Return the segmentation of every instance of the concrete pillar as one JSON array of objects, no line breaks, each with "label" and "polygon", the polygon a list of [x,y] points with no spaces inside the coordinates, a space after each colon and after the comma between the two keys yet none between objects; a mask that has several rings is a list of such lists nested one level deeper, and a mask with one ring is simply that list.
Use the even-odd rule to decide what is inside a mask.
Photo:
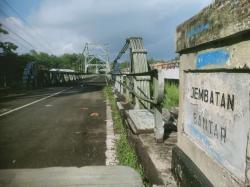
[{"label": "concrete pillar", "polygon": [[226,0],[216,1],[197,15],[180,25],[177,29],[176,51],[180,54],[180,100],[178,126],[178,142],[177,146],[173,151],[173,171],[181,186],[218,186],[222,187],[233,186],[246,186],[249,182],[249,164],[247,160],[248,134],[250,127],[250,113],[249,109],[250,93],[250,24],[249,16],[250,12],[250,1],[244,0],[230,2]]}]

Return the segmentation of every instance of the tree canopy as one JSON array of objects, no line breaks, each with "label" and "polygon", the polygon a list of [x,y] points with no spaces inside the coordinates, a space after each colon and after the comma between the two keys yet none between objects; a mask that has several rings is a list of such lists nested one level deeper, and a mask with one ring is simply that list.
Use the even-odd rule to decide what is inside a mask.
[{"label": "tree canopy", "polygon": [[[40,52],[33,50],[25,54],[17,54],[16,50],[18,49],[18,45],[8,41],[0,41],[0,87],[6,87],[21,81],[24,69],[26,64],[30,62],[34,61],[42,65],[48,69],[55,68],[72,69],[79,72],[79,62],[78,58],[80,54],[73,53],[73,54],[66,53],[58,56],[49,54],[44,52]],[[8,31],[3,28],[0,22],[0,35],[9,35]]]}]

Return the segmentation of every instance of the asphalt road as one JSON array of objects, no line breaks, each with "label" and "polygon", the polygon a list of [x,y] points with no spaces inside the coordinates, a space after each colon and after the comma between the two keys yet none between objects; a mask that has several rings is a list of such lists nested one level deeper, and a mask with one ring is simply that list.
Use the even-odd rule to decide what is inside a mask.
[{"label": "asphalt road", "polygon": [[[105,165],[105,154],[106,146],[105,142],[106,136],[106,105],[103,90],[105,83],[105,79],[103,75],[98,77],[93,77],[72,88],[49,88],[32,91],[22,94],[4,96],[0,100],[0,169],[15,168],[39,168],[57,166],[75,166],[79,167],[89,165]],[[45,99],[5,115],[1,115],[16,108],[41,99],[64,89],[64,91],[54,96]]]}]

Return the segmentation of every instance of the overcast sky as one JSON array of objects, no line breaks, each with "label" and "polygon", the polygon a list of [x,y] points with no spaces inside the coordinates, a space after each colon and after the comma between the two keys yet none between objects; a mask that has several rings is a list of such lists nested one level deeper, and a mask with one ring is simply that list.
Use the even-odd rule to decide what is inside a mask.
[{"label": "overcast sky", "polygon": [[[23,1],[17,0],[0,0],[0,20],[4,27],[9,29],[9,37],[1,35],[1,40],[15,41],[19,47],[19,52],[28,52],[32,47],[38,51],[42,51],[59,55],[65,53],[78,53],[82,51],[85,42],[91,42],[109,45],[112,60],[125,43],[125,39],[131,36],[141,36],[144,40],[144,44],[150,58],[159,59],[170,59],[175,57],[175,34],[176,26],[196,14],[213,1],[211,0],[116,0],[27,0]],[[13,11],[13,7],[18,13],[18,15]]]}]

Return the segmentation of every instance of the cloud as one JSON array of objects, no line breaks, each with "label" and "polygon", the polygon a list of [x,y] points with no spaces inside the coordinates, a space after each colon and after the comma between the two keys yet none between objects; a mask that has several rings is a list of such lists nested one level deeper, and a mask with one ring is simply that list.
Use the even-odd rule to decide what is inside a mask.
[{"label": "cloud", "polygon": [[26,27],[21,20],[15,17],[8,17],[4,18],[1,18],[0,21],[3,25],[3,29],[7,30],[8,32],[8,34],[1,34],[1,40],[4,41],[9,41],[14,43],[19,46],[17,52],[19,53],[23,53],[28,51],[34,48],[37,50],[44,50],[44,48],[38,45],[38,42],[34,42],[33,43],[32,38],[35,37],[33,33],[31,32],[30,28]]},{"label": "cloud", "polygon": [[[32,26],[32,28],[26,25],[16,18],[20,25],[31,32],[35,29],[38,34],[43,36],[43,44],[45,41],[53,53],[60,54],[67,52],[78,52],[82,51],[85,42],[92,42],[109,44],[109,45],[112,60],[124,44],[126,38],[132,36],[143,36],[145,47],[148,51],[149,56],[158,59],[167,59],[175,57],[174,48],[174,37],[176,26],[194,15],[211,2],[211,0],[177,0],[173,1],[163,0],[100,0],[76,0],[72,1],[64,0],[45,0],[40,3],[39,8],[30,15],[27,19]],[[50,52],[44,46],[44,48],[37,44],[42,51]],[[28,40],[35,45],[33,39]],[[20,30],[16,29],[17,33]]]}]

